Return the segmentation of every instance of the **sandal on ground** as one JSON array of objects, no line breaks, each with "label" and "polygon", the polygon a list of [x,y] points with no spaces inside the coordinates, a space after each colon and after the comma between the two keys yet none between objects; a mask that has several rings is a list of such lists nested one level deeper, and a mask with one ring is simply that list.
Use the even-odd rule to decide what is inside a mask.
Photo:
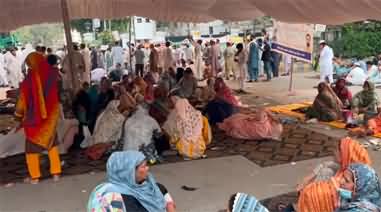
[{"label": "sandal on ground", "polygon": [[53,181],[56,182],[60,181],[60,175],[53,175]]},{"label": "sandal on ground", "polygon": [[38,184],[39,183],[39,179],[38,178],[34,179],[32,179],[29,177],[28,177],[24,179],[24,183],[28,183],[34,185]]}]

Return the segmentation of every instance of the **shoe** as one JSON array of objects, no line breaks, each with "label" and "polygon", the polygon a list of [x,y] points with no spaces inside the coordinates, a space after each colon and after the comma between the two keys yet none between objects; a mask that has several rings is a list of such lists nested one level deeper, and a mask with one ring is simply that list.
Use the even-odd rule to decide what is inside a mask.
[{"label": "shoe", "polygon": [[252,81],[254,80],[250,80],[246,82],[251,83],[254,82]]},{"label": "shoe", "polygon": [[39,183],[39,179],[38,178],[34,179],[32,179],[28,177],[24,179],[24,183],[28,183],[34,185],[38,184]]},{"label": "shoe", "polygon": [[56,182],[60,181],[60,175],[53,175],[53,181]]}]

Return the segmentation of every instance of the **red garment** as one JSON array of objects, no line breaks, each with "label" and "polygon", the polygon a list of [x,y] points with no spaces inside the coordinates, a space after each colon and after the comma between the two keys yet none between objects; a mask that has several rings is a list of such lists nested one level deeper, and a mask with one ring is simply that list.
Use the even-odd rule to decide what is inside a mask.
[{"label": "red garment", "polygon": [[221,99],[234,106],[241,106],[241,102],[233,95],[232,91],[224,82],[222,78],[217,78],[215,82],[215,88],[216,96]]},{"label": "red garment", "polygon": [[352,94],[346,86],[345,88],[345,80],[343,79],[339,79],[336,83],[335,87],[333,89],[335,93],[344,105],[347,102],[351,102],[352,100]]}]

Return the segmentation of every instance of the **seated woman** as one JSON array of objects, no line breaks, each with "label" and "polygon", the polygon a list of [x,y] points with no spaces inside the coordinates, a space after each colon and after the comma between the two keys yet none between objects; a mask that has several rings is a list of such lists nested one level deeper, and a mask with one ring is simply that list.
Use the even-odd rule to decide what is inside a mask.
[{"label": "seated woman", "polygon": [[154,89],[154,100],[152,104],[150,104],[149,115],[153,117],[159,124],[161,126],[166,121],[168,116],[170,112],[169,104],[169,100],[167,96],[168,92],[168,90],[161,85],[160,85]]},{"label": "seated woman", "polygon": [[358,163],[355,163],[348,166],[344,172],[344,176],[340,182],[340,187],[339,191],[340,197],[340,202],[338,212],[374,212],[381,211],[381,185],[377,174],[374,169],[367,165]]},{"label": "seated woman", "polygon": [[[302,191],[300,193],[296,206],[290,204],[288,207],[282,207],[281,208],[282,204],[278,205],[277,211],[282,212],[292,212],[296,211],[301,212],[334,212],[337,207],[339,198],[337,190],[333,181],[328,181],[326,182],[319,182],[311,184]],[[254,212],[259,211],[263,212],[267,212],[270,210],[265,207],[253,196],[241,193],[238,193],[231,196],[228,205],[228,212]],[[297,210],[293,209],[296,208]]]},{"label": "seated woman", "polygon": [[99,116],[96,122],[94,132],[92,136],[89,140],[89,146],[91,146],[100,143],[107,143],[116,142],[121,136],[123,122],[130,112],[134,110],[136,103],[133,97],[127,92],[123,86],[118,87],[120,94],[119,98],[113,100],[108,104],[106,108]]},{"label": "seated woman", "polygon": [[186,160],[187,159],[197,159],[203,157],[207,146],[211,141],[211,131],[208,122],[206,118],[202,116],[201,112],[193,108],[190,104],[187,99],[175,96],[171,96],[171,102],[174,106],[168,117],[167,121],[164,123],[163,128],[170,138],[170,143],[175,145],[180,155],[184,156]]},{"label": "seated woman", "polygon": [[357,116],[361,114],[364,114],[364,120],[366,121],[378,114],[378,108],[380,103],[379,100],[377,93],[375,92],[375,88],[374,84],[368,81],[366,81],[363,86],[363,90],[358,93],[354,96],[352,100],[352,105],[351,103],[353,113]]},{"label": "seated woman", "polygon": [[144,95],[144,99],[146,103],[152,103],[154,100],[154,88],[155,80],[152,74],[150,73],[149,73],[144,77],[144,81],[145,81],[147,86],[146,87]]},{"label": "seated woman", "polygon": [[182,98],[184,98],[191,99],[195,97],[195,93],[197,88],[197,79],[194,77],[193,72],[190,68],[187,68],[184,73],[184,74],[183,78],[179,81],[175,89],[177,94]]},{"label": "seated woman", "polygon": [[341,111],[343,107],[343,105],[341,101],[336,95],[329,85],[327,83],[323,82],[318,84],[318,94],[315,99],[312,106],[307,109],[306,115],[307,119],[311,119],[315,118],[319,120],[320,121],[327,121],[327,122],[336,120],[340,120],[342,117],[342,113]]},{"label": "seated woman", "polygon": [[341,101],[345,109],[346,108],[350,108],[350,105],[352,101],[352,94],[350,90],[346,87],[346,83],[345,79],[341,78],[337,80],[334,87],[332,88],[336,95]]},{"label": "seated woman", "polygon": [[123,142],[124,140],[123,150],[134,150],[138,151],[142,147],[147,146],[152,143],[153,135],[155,131],[160,132],[160,127],[156,120],[151,117],[148,113],[147,109],[145,109],[140,103],[137,107],[137,109],[127,120],[124,127],[124,135]]},{"label": "seated woman", "polygon": [[135,151],[125,151],[123,152],[116,152],[111,155],[107,162],[107,178],[106,182],[99,185],[95,188],[91,194],[88,202],[87,211],[99,211],[138,212],[175,212],[175,204],[171,196],[163,185],[156,183],[155,179],[149,172],[149,167],[144,155],[142,153]]},{"label": "seated woman", "polygon": [[114,91],[113,90],[111,81],[104,77],[105,78],[102,78],[100,86],[100,90],[97,99],[97,103],[96,110],[97,116],[106,108],[110,101],[112,101],[115,97]]},{"label": "seated woman", "polygon": [[[297,212],[334,212],[338,206],[338,202],[339,198],[337,189],[334,180],[328,180],[330,181],[318,182],[312,183],[307,186],[300,192],[297,204]],[[296,211],[294,210],[287,210],[290,211]]]},{"label": "seated woman", "polygon": [[346,170],[351,163],[361,163],[370,165],[371,161],[367,150],[356,141],[348,137],[347,137],[340,140],[335,151],[334,157],[334,161],[327,161],[317,166],[310,175],[307,176],[301,184],[299,184],[297,190],[301,190],[302,189],[309,184],[316,181],[326,181],[333,177],[337,177],[340,178],[343,174],[344,170]]},{"label": "seated woman", "polygon": [[225,119],[231,116],[241,104],[237,99],[232,93],[231,89],[225,84],[222,78],[217,78],[215,81],[214,88],[214,92],[215,94],[213,99],[209,102],[205,108],[205,112],[208,116],[209,122],[212,126],[218,123],[222,123]]},{"label": "seated woman", "polygon": [[237,113],[226,119],[220,124],[217,126],[222,130],[228,135],[232,137],[240,139],[255,140],[259,140],[270,139],[279,140],[283,131],[283,127],[279,120],[274,117],[268,110],[260,109],[253,114],[247,114]]},{"label": "seated woman", "polygon": [[142,77],[136,77],[134,81],[134,90],[132,91],[132,95],[135,96],[135,94],[139,93],[140,94],[144,96],[147,88],[147,84]]}]

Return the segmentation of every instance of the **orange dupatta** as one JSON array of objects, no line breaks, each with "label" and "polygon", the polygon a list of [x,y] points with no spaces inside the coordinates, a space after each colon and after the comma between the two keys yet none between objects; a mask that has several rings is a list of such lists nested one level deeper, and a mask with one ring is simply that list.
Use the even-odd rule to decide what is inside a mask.
[{"label": "orange dupatta", "polygon": [[333,212],[338,206],[338,199],[339,199],[337,190],[333,181],[323,181],[319,182],[315,182],[310,184],[304,188],[301,192],[299,196],[298,203],[298,212]]},{"label": "orange dupatta", "polygon": [[340,163],[340,169],[336,175],[335,178],[340,178],[351,163],[358,163],[365,164],[370,166],[371,165],[371,161],[367,150],[356,141],[350,138],[351,137],[347,137],[340,140],[339,147],[341,160]]},{"label": "orange dupatta", "polygon": [[57,80],[58,78],[58,73],[51,68],[42,54],[34,52],[27,56],[26,63],[29,68],[27,76],[21,84],[19,97],[17,102],[15,115],[22,119],[22,126],[24,129],[27,141],[47,149],[52,147],[54,136],[55,138],[56,128],[59,116],[59,104]]}]

